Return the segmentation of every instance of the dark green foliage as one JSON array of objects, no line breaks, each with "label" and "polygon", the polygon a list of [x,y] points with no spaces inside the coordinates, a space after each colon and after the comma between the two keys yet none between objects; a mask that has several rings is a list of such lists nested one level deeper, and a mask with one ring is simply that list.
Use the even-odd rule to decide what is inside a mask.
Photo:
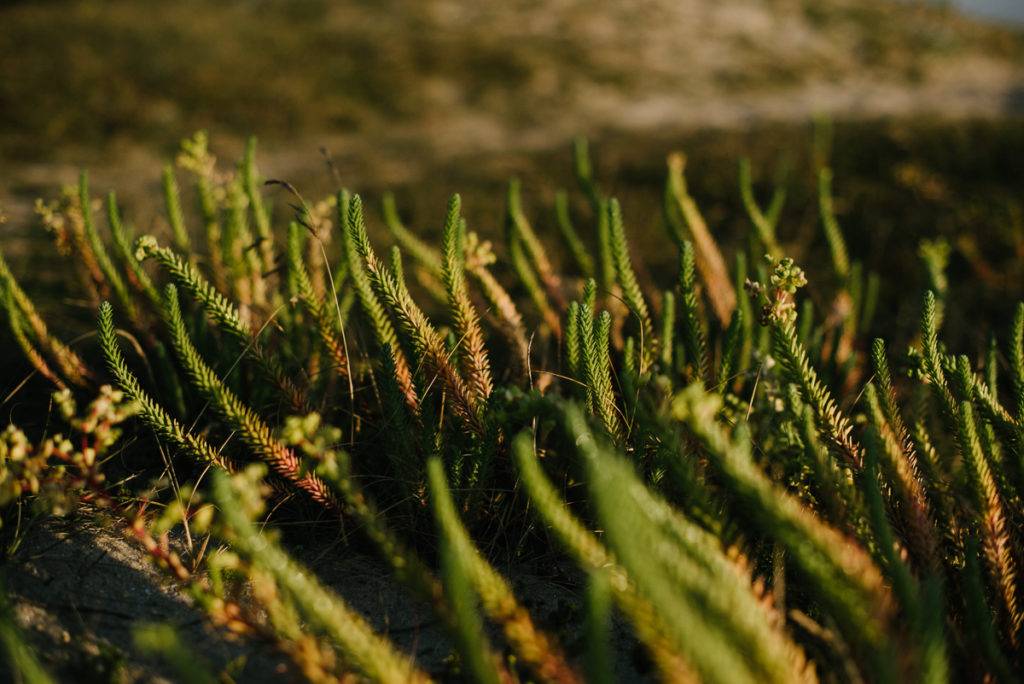
[{"label": "dark green foliage", "polygon": [[[432,244],[401,222],[393,197],[384,197],[384,220],[395,242],[384,260],[371,242],[360,197],[343,191],[312,206],[286,185],[297,202],[291,217],[270,210],[255,167],[253,142],[233,178],[217,173],[202,134],[186,142],[182,165],[193,174],[209,252],[183,253],[191,245],[173,171],[165,170],[163,191],[176,251],[144,235],[134,248],[113,194],[107,204],[113,258],[93,221],[85,176],[65,212],[82,227],[80,264],[95,289],[111,297],[98,307],[99,377],[50,331],[1,259],[2,315],[33,369],[60,390],[57,401],[79,443],[51,438],[36,447],[15,428],[0,435],[0,504],[36,494],[44,509],[64,511],[71,496],[103,504],[219,626],[273,647],[289,658],[296,676],[322,682],[352,672],[381,681],[426,680],[428,675],[283,550],[263,502],[301,492],[298,514],[319,516],[324,526],[353,521],[406,589],[433,609],[458,648],[460,673],[477,681],[613,682],[612,669],[625,667],[619,641],[636,639],[663,680],[942,682],[968,675],[1010,681],[1024,664],[1020,525],[1024,518],[1024,304],[1017,309],[1004,355],[993,336],[976,357],[951,354],[939,335],[948,290],[941,247],[925,249],[925,277],[939,291],[925,294],[919,337],[903,357],[864,335],[889,284],[852,257],[836,218],[825,134],[818,143],[817,211],[832,258],[830,282],[813,282],[815,308],[802,293],[808,278],[784,251],[786,182],[778,182],[767,208],[758,203],[748,162],[740,166],[740,189],[759,252],[722,253],[685,182],[683,155],[670,156],[662,211],[681,274],[653,293],[629,241],[620,204],[601,193],[585,141],[576,141],[573,164],[583,197],[559,193],[550,217],[573,265],[561,273],[518,182],[510,183],[504,212],[508,269],[495,269],[490,243],[467,229],[458,194],[449,203],[439,244]],[[541,627],[500,562],[540,553],[545,559],[565,556],[587,577],[583,645],[574,658],[559,646],[566,634]],[[96,457],[134,426],[159,442],[197,485],[179,486],[154,510],[137,510],[131,490],[108,492]],[[187,568],[169,531],[187,521],[224,546]],[[157,629],[139,631],[140,643],[198,679],[207,673],[181,657],[187,647]],[[76,417],[72,388],[100,395],[92,410],[107,421]],[[139,478],[165,468],[149,452],[129,446]],[[68,485],[71,465],[89,474]],[[574,221],[569,206],[591,208]],[[121,389],[100,389],[105,376]]]}]

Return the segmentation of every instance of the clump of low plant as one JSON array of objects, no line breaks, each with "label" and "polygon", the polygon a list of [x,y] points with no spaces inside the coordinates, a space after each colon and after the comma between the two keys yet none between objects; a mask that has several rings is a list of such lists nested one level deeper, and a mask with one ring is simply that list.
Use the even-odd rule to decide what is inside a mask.
[{"label": "clump of low plant", "polygon": [[[452,638],[462,676],[478,681],[610,681],[616,677],[611,614],[617,614],[648,655],[654,676],[668,681],[945,681],[976,676],[1009,682],[1024,664],[1020,573],[1024,482],[1024,305],[1019,306],[1008,338],[975,357],[956,354],[940,342],[942,290],[922,295],[920,334],[907,352],[893,356],[885,341],[868,337],[882,282],[852,256],[832,204],[833,176],[825,154],[818,154],[818,208],[833,284],[815,291],[820,313],[802,293],[815,285],[787,254],[782,185],[762,207],[744,162],[738,188],[751,222],[750,248],[726,258],[685,181],[685,156],[669,155],[662,211],[667,243],[679,251],[678,278],[655,289],[642,275],[621,204],[602,190],[583,140],[573,148],[581,202],[560,191],[549,220],[532,216],[515,180],[506,197],[504,247],[510,269],[498,269],[496,247],[466,223],[458,195],[449,201],[440,245],[430,245],[404,224],[393,198],[385,196],[382,215],[394,245],[386,251],[370,242],[363,198],[346,190],[310,203],[286,182],[260,182],[252,143],[236,170],[222,170],[199,134],[162,177],[170,236],[133,236],[112,193],[104,203],[105,232],[86,178],[55,203],[38,205],[40,218],[75,264],[98,317],[97,343],[71,345],[47,325],[1,259],[0,286],[7,324],[29,363],[52,385],[69,434],[32,440],[12,426],[0,440],[0,504],[31,496],[46,511],[112,516],[225,632],[288,655],[295,676],[315,681],[361,678],[392,683],[433,678],[291,556],[268,520],[268,501],[298,496],[304,514],[354,520],[410,595],[430,605]],[[570,650],[562,633],[530,612],[480,536],[497,519],[533,544],[550,542],[582,571],[587,583],[585,646]],[[125,428],[150,434],[198,484],[153,489],[162,506],[138,505],[139,495],[106,482],[104,456]],[[213,677],[167,629],[140,628],[137,641],[191,680]],[[554,223],[568,258],[560,268],[534,225]],[[263,196],[270,188],[293,207],[284,227]],[[943,260],[925,258],[932,283],[945,285]],[[182,207],[181,174],[189,177],[195,212]]]}]

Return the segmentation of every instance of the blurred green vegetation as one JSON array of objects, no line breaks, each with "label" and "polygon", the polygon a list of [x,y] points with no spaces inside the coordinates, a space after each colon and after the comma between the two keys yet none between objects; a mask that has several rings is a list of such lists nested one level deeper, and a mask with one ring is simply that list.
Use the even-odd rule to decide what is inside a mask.
[{"label": "blurred green vegetation", "polygon": [[[431,30],[424,12],[416,2],[347,3],[336,6],[322,0],[211,3],[203,0],[157,3],[124,1],[104,2],[55,0],[0,8],[0,56],[5,76],[0,81],[0,143],[8,156],[35,158],[50,145],[99,145],[117,136],[172,145],[185,132],[201,128],[236,132],[257,131],[266,136],[292,136],[309,132],[358,130],[369,124],[389,125],[420,114],[418,99],[434,78],[457,77],[471,105],[491,96],[492,91],[516,89],[532,72],[519,51],[484,33],[441,34]],[[529,60],[542,64],[548,57],[536,51]]]},{"label": "blurred green vegetation", "polygon": [[773,1],[754,9],[735,3],[654,3],[639,10],[610,3],[558,2],[545,7],[527,1],[490,5],[392,0],[333,3],[322,0],[180,0],[169,4],[127,0],[51,0],[0,5],[0,153],[7,159],[50,159],[68,146],[101,149],[117,138],[154,143],[166,149],[189,131],[200,129],[284,140],[311,133],[379,130],[467,111],[495,116],[505,125],[547,125],[553,116],[591,121],[587,107],[607,89],[629,94],[762,91],[824,79],[851,77],[913,81],[922,78],[932,60],[977,54],[1024,65],[1023,34],[964,21],[934,5],[883,0]]}]

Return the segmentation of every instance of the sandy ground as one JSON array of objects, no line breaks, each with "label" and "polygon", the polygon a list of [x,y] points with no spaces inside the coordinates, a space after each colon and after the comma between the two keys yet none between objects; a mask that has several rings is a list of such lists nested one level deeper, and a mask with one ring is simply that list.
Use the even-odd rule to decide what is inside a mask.
[{"label": "sandy ground", "polygon": [[[292,677],[285,658],[269,648],[230,639],[205,623],[202,612],[154,567],[136,545],[118,533],[116,527],[96,525],[89,517],[41,520],[26,537],[22,547],[6,567],[7,589],[15,604],[16,619],[48,668],[62,681],[164,682],[172,679],[162,663],[138,655],[132,643],[132,629],[139,624],[162,622],[174,626],[179,636],[214,672],[227,671],[238,682],[278,681]],[[451,676],[451,642],[429,607],[414,600],[390,579],[388,570],[371,554],[337,543],[291,546],[291,552],[352,607],[365,615],[378,632],[388,636],[402,651],[414,655],[422,668],[443,679]],[[559,634],[570,653],[582,648],[583,583],[578,571],[562,559],[548,559],[501,568],[512,580],[515,591],[538,623]],[[617,624],[615,636],[617,673],[621,681],[641,680],[646,666],[639,648]]]}]

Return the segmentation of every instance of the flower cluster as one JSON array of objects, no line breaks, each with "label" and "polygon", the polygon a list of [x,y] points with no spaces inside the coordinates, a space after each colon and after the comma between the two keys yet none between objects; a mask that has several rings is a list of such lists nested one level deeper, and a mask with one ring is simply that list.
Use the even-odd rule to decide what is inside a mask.
[{"label": "flower cluster", "polygon": [[52,435],[35,445],[17,426],[9,425],[0,436],[0,506],[5,506],[26,495],[39,495],[38,505],[56,514],[63,514],[75,506],[84,489],[91,491],[99,504],[106,500],[106,494],[102,492],[103,477],[98,465],[100,458],[121,436],[117,426],[136,413],[135,404],[126,401],[122,392],[109,386],[102,386],[98,397],[80,414],[74,399],[67,389],[54,393],[54,400],[74,437],[73,441],[61,434]]},{"label": "flower cluster", "polygon": [[303,416],[288,416],[279,432],[279,439],[289,446],[296,447],[303,453],[311,458],[319,458],[335,449],[341,439],[342,433],[339,428],[323,423],[320,413],[313,412]]},{"label": "flower cluster", "polygon": [[496,255],[494,254],[492,242],[489,240],[481,240],[478,234],[474,231],[469,231],[466,235],[464,248],[466,264],[466,269],[471,272],[476,270],[481,267],[486,267],[496,262]]},{"label": "flower cluster", "polygon": [[208,137],[205,131],[197,131],[192,138],[183,140],[181,144],[181,151],[178,155],[176,161],[178,166],[192,172],[201,177],[211,178],[216,170],[216,157],[210,153],[208,145]]},{"label": "flower cluster", "polygon": [[760,323],[766,326],[773,323],[792,324],[796,321],[795,292],[808,283],[803,271],[789,256],[776,260],[770,256],[766,256],[767,261],[774,266],[767,286],[747,279],[745,286],[750,295],[761,303]]}]

